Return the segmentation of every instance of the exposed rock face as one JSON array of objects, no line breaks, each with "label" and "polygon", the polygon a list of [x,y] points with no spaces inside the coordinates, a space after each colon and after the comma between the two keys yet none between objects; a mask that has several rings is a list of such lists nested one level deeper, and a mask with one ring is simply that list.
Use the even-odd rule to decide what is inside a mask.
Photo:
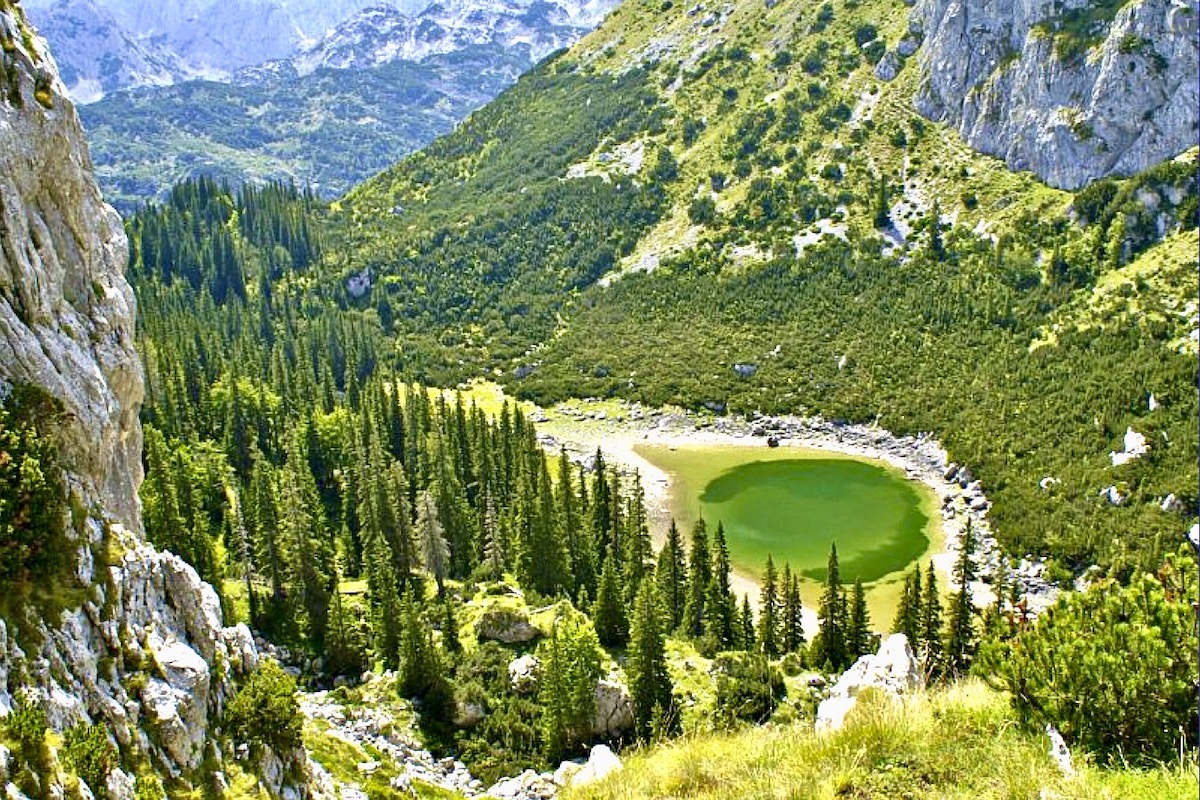
[{"label": "exposed rock face", "polygon": [[[134,344],[135,301],[123,274],[128,246],[118,215],[101,200],[76,114],[42,40],[30,29],[19,6],[0,0],[0,21],[4,42],[0,73],[9,90],[0,94],[0,385],[34,384],[60,400],[66,413],[59,435],[59,450],[73,507],[83,511],[67,529],[77,544],[78,599],[56,618],[40,618],[32,607],[0,621],[0,717],[10,712],[17,691],[31,692],[45,710],[50,727],[59,731],[79,722],[100,723],[122,747],[134,747],[166,775],[191,777],[215,742],[212,722],[233,689],[232,676],[254,667],[258,658],[248,628],[223,626],[218,597],[190,566],[174,555],[158,552],[143,542],[137,490],[141,480],[139,407],[143,396],[143,375]],[[107,787],[115,800],[133,797],[133,776],[114,772]],[[89,787],[96,796],[106,787]]]},{"label": "exposed rock face", "polygon": [[844,724],[845,718],[857,703],[857,696],[862,690],[874,687],[894,696],[910,693],[921,685],[921,675],[906,636],[902,634],[893,634],[883,642],[877,654],[863,656],[840,677],[827,698],[819,704],[815,725],[817,730],[836,730]]},{"label": "exposed rock face", "polygon": [[[100,197],[78,119],[41,40],[32,36],[20,10],[2,10],[0,23],[14,50],[2,54],[4,76],[15,90],[0,101],[0,383],[36,384],[63,401],[68,418],[61,449],[71,486],[87,508],[96,508],[133,531],[141,528],[136,490],[141,480],[141,433],[137,417],[143,394],[143,377],[134,342],[135,299],[123,275],[127,259],[127,242],[119,217]],[[46,109],[35,95],[53,105]]]},{"label": "exposed rock face", "polygon": [[614,674],[598,681],[595,694],[596,698],[596,710],[592,722],[592,732],[597,735],[612,736],[632,728],[634,723],[632,699],[628,689]]},{"label": "exposed rock face", "polygon": [[[1186,150],[1198,141],[1198,0],[1131,0],[1108,22],[1094,0],[921,0],[912,14],[927,36],[920,55],[925,78],[915,100],[919,111],[932,120],[949,122],[976,149],[1004,159],[1011,169],[1029,169],[1053,186],[1074,190],[1101,176],[1133,174]],[[1068,17],[1091,22],[1080,26],[1090,32],[1071,40],[1054,37]]]}]

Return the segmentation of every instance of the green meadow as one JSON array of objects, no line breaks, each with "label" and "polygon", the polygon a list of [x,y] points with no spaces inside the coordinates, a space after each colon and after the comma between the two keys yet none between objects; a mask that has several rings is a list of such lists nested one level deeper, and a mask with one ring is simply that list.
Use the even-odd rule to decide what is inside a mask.
[{"label": "green meadow", "polygon": [[903,572],[916,560],[925,560],[942,545],[936,499],[927,488],[882,462],[822,451],[785,447],[776,449],[748,446],[705,445],[673,447],[638,445],[637,453],[671,475],[670,510],[684,531],[702,514],[712,530],[719,521],[725,526],[732,561],[736,572],[758,580],[769,554],[780,568],[786,562],[805,579],[805,602],[814,603],[825,575],[830,544],[837,543],[842,580],[847,584],[860,577],[869,587],[869,599],[876,626],[889,623]]}]

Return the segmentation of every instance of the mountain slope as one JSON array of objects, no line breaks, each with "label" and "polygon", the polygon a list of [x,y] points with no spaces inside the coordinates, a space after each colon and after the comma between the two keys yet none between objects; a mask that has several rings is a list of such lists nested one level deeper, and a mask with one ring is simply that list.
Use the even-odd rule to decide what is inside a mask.
[{"label": "mountain slope", "polygon": [[[1117,324],[1068,332],[1055,310],[1088,306],[1093,289],[1132,260],[1178,251],[1196,222],[1195,151],[1124,181],[1101,179],[1073,196],[970,149],[952,128],[922,118],[913,103],[923,84],[919,19],[900,2],[859,3],[664,6],[627,2],[566,55],[543,67],[432,147],[351,192],[330,224],[343,280],[369,267],[374,289],[359,302],[386,305],[411,370],[436,383],[503,369],[510,391],[546,403],[570,396],[610,396],[744,413],[785,412],[876,422],[895,432],[932,431],[960,463],[967,462],[995,503],[990,515],[1009,553],[1053,555],[1062,576],[1091,562],[1152,564],[1190,525],[1196,475],[1194,288],[1185,269],[1137,284],[1147,304],[1178,310],[1136,332]],[[603,99],[614,81],[641,87],[647,112],[619,128],[551,103],[549,86],[568,85],[576,102]],[[571,227],[553,216],[567,197],[605,191],[610,214],[621,214],[638,192],[654,195],[650,213],[615,230],[581,203]],[[593,243],[615,243],[603,281],[567,249],[585,230]],[[1154,440],[1149,458],[1115,459],[1129,427]],[[1052,347],[1035,346],[1058,323],[1060,336]],[[733,370],[752,363],[752,376]]]}]

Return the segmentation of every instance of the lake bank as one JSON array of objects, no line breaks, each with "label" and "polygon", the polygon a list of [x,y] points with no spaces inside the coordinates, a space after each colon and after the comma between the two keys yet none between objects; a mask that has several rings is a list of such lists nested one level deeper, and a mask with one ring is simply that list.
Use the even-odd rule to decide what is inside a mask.
[{"label": "lake bank", "polygon": [[[616,401],[577,400],[533,412],[547,446],[565,446],[576,459],[587,460],[599,446],[606,459],[640,475],[643,484],[656,545],[661,543],[672,514],[671,475],[638,450],[646,447],[735,446],[758,448],[764,453],[797,453],[813,451],[883,463],[921,485],[932,505],[926,508],[938,530],[923,561],[933,560],[943,588],[950,586],[950,577],[965,525],[970,522],[980,543],[975,556],[981,577],[972,587],[978,605],[993,600],[989,581],[1000,565],[1000,555],[986,517],[990,503],[969,470],[950,463],[945,450],[931,436],[896,436],[876,426],[841,424],[815,417],[762,417],[752,420],[734,417],[718,417],[682,411],[664,411]],[[872,624],[878,631],[887,629],[902,586],[902,571],[876,583]],[[733,575],[734,592],[749,595],[753,605],[757,605],[758,586],[755,575],[739,569]],[[816,601],[820,591],[809,581],[804,594],[806,631],[816,631]],[[779,447],[769,448],[770,439]]]}]

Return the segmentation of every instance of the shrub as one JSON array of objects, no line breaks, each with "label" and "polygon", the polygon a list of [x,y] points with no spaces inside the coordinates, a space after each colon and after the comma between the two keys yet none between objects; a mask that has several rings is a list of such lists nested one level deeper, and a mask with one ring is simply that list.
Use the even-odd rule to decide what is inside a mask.
[{"label": "shrub", "polygon": [[48,777],[50,773],[50,753],[46,742],[47,724],[44,711],[34,695],[23,691],[17,698],[13,710],[3,722],[8,736],[16,746],[13,752],[15,763],[12,772],[16,784],[27,795],[36,799],[48,796]]},{"label": "shrub", "polygon": [[1154,762],[1175,756],[1180,740],[1195,748],[1197,736],[1196,668],[1197,633],[1192,601],[1196,596],[1195,562],[1187,556],[1170,557],[1157,575],[1142,575],[1123,587],[1111,579],[1097,583],[1085,592],[1067,594],[1031,626],[1018,632],[1010,641],[989,642],[981,659],[984,674],[993,671],[1013,696],[1013,703],[1022,720],[1039,729],[1047,723],[1055,725],[1067,741],[1104,757]]},{"label": "shrub", "polygon": [[740,721],[764,723],[787,694],[781,671],[771,665],[763,654],[733,653],[719,656],[714,665],[715,669],[719,670],[717,682],[716,713],[718,720],[727,725]]},{"label": "shrub", "polygon": [[18,386],[0,404],[0,585],[20,585],[51,576],[63,565],[70,548],[66,546],[64,525],[65,491],[56,449],[48,430],[59,416],[62,407],[55,399],[36,387]]},{"label": "shrub", "polygon": [[117,762],[117,753],[104,728],[99,725],[81,725],[70,727],[64,734],[63,756],[66,762],[96,795],[106,786],[107,777]]},{"label": "shrub", "polygon": [[300,746],[302,725],[298,702],[295,697],[296,685],[294,679],[283,670],[277,662],[269,660],[263,662],[245,681],[239,692],[227,706],[224,717],[224,728],[236,740],[256,747],[267,746],[278,752],[285,752]]},{"label": "shrub", "polygon": [[695,224],[707,224],[712,222],[716,217],[716,209],[715,202],[709,197],[701,197],[694,200],[691,204],[688,211],[689,219]]}]

